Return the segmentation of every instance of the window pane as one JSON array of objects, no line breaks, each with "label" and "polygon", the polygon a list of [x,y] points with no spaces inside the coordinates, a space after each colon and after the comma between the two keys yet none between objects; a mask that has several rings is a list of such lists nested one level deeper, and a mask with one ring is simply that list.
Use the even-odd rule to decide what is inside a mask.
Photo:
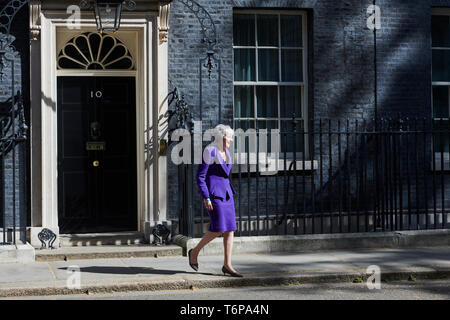
[{"label": "window pane", "polygon": [[302,50],[283,49],[282,52],[282,81],[292,81],[301,82],[303,81],[302,60]]},{"label": "window pane", "polygon": [[279,81],[279,64],[278,49],[258,49],[258,75],[259,81]]},{"label": "window pane", "polygon": [[237,118],[245,117],[246,118],[250,117],[254,117],[254,99],[253,86],[234,86],[234,116]]},{"label": "window pane", "polygon": [[[305,134],[302,132],[303,128],[303,121],[298,121],[296,127],[296,134],[292,133],[294,128],[292,121],[281,121],[281,129],[280,133],[281,145],[281,152],[294,152],[299,153],[303,152],[304,144],[304,140]],[[303,160],[301,159],[297,157],[297,160]]]},{"label": "window pane", "polygon": [[239,14],[235,14],[233,17],[233,45],[238,46],[255,46],[255,15]]},{"label": "window pane", "polygon": [[450,51],[446,50],[433,50],[432,57],[433,60],[432,64],[432,68],[433,76],[432,74],[433,81],[450,81]]},{"label": "window pane", "polygon": [[[257,129],[267,129],[267,134],[265,138],[268,146],[264,147],[264,143],[259,145],[259,151],[262,152],[273,152],[277,150],[278,149],[275,149],[276,145],[274,145],[274,150],[272,150],[271,130],[274,129],[278,129],[278,121],[276,120],[261,120],[257,121]],[[261,141],[261,143],[263,138],[264,140],[264,137],[261,133],[259,136],[259,141]]]},{"label": "window pane", "polygon": [[277,129],[278,127],[278,120],[258,120],[257,123],[257,129],[268,129],[270,134],[270,130],[273,129]]},{"label": "window pane", "polygon": [[[255,130],[255,120],[235,120],[234,123],[234,128],[235,132],[234,141],[233,146],[234,144],[234,152],[236,153],[238,152],[238,135],[240,132],[235,130],[242,129],[243,133],[241,134],[245,134],[246,131],[251,128]],[[244,149],[245,153],[249,153],[249,144],[251,139],[247,137],[244,143],[245,147]],[[242,147],[239,147],[239,149],[243,150],[242,149]]]},{"label": "window pane", "polygon": [[297,15],[281,15],[281,22],[280,20],[281,28],[281,45],[285,47],[302,47],[302,17]]},{"label": "window pane", "polygon": [[435,120],[433,121],[434,141],[434,152],[449,152],[450,136],[449,131],[450,133],[449,124],[448,120]]},{"label": "window pane", "polygon": [[278,46],[278,15],[257,15],[257,19],[258,41],[258,46]]},{"label": "window pane", "polygon": [[276,86],[258,86],[256,90],[257,98],[257,116],[266,118],[267,117],[278,117],[278,105],[277,101],[278,101],[277,91],[278,91]]},{"label": "window pane", "polygon": [[432,34],[432,47],[450,47],[450,16],[432,16],[431,24]]},{"label": "window pane", "polygon": [[301,87],[295,86],[280,86],[280,109],[281,117],[288,118],[292,118],[294,112],[296,117],[303,117],[302,110]]},{"label": "window pane", "polygon": [[255,81],[255,49],[234,49],[234,81]]},{"label": "window pane", "polygon": [[449,88],[446,86],[434,86],[433,89],[433,117],[436,118],[448,118],[449,116]]}]

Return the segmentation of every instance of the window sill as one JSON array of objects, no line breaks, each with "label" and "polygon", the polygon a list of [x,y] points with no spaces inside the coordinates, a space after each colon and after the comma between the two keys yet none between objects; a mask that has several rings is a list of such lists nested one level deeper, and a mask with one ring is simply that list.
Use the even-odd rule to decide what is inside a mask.
[{"label": "window sill", "polygon": [[[258,169],[256,164],[245,164],[233,165],[232,170],[232,174],[247,173],[254,173],[259,172],[260,175],[274,175],[278,172],[290,171],[294,172],[294,161],[289,159],[272,159],[268,158],[267,162],[261,161]],[[318,160],[296,160],[296,171],[313,171],[318,169]]]},{"label": "window sill", "polygon": [[430,167],[431,171],[442,171],[442,172],[446,171],[450,171],[450,154],[447,152],[442,153],[440,152],[435,152],[435,156],[434,154],[435,160],[434,162],[435,164],[433,168],[433,161],[431,161]]}]

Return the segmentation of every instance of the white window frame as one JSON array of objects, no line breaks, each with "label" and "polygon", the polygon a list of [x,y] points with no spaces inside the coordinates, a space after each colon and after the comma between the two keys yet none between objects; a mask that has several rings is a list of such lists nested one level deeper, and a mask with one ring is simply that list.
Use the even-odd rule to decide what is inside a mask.
[{"label": "white window frame", "polygon": [[[440,81],[432,81],[431,86],[431,118],[434,124],[434,120],[441,120],[450,121],[450,81],[446,82]],[[449,118],[433,118],[433,105],[433,88],[437,86],[447,86],[449,91]],[[434,151],[434,144],[432,140],[431,148],[434,155],[434,159],[435,161],[431,163],[431,169],[437,171],[450,170],[450,152],[444,152]],[[450,8],[432,8],[430,20],[434,16],[450,16]],[[431,41],[431,50],[450,50],[450,47],[433,47]],[[441,162],[443,162],[443,168],[441,168]],[[432,78],[432,69],[431,71],[431,80]]]},{"label": "white window frame", "polygon": [[[258,46],[257,40],[254,46],[237,46],[233,45],[233,92],[236,85],[245,85],[254,87],[253,91],[254,97],[253,103],[254,105],[254,117],[248,118],[244,117],[234,118],[234,92],[233,95],[233,125],[235,121],[265,121],[277,121],[279,130],[281,131],[281,121],[292,121],[292,118],[286,118],[280,117],[280,86],[286,86],[290,85],[300,87],[302,100],[302,117],[296,117],[295,120],[303,122],[305,132],[308,132],[308,127],[309,123],[308,118],[308,45],[307,22],[307,12],[303,10],[250,10],[234,9],[233,16],[236,14],[266,14],[287,15],[295,15],[302,16],[302,40],[303,42],[301,47],[281,47],[281,32],[280,19],[278,19],[278,46]],[[279,79],[282,80],[281,55],[282,49],[302,49],[302,55],[303,81],[298,82],[268,81],[258,81],[258,49],[278,49],[279,53]],[[268,118],[258,117],[257,112],[256,86],[261,85],[276,86],[278,91],[278,118]],[[255,81],[234,81],[234,49],[255,49]],[[305,133],[304,141],[305,157],[305,170],[317,167],[315,166],[311,167],[312,164],[309,157],[309,145],[308,134]],[[303,170],[303,152],[296,152],[297,166],[297,170]],[[289,160],[294,158],[293,152],[286,152],[286,156]],[[279,160],[284,159],[284,152],[280,151]],[[257,37],[257,21],[255,24],[255,37]],[[301,133],[301,128],[299,125],[298,132]],[[268,133],[268,139],[270,139],[270,130]],[[292,161],[288,160],[287,166]],[[279,139],[282,139],[282,134]]]}]

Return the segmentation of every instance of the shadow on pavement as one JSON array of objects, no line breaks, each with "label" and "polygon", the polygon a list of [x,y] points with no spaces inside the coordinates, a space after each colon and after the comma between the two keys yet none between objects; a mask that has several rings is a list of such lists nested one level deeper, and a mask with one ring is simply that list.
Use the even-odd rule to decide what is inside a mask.
[{"label": "shadow on pavement", "polygon": [[[80,272],[90,273],[113,274],[123,274],[127,275],[140,274],[170,275],[181,274],[179,273],[190,274],[213,275],[215,275],[211,273],[189,272],[177,270],[166,270],[156,269],[148,267],[128,267],[106,266],[91,266],[89,267],[80,267]],[[68,267],[61,267],[60,270],[68,270]]]}]

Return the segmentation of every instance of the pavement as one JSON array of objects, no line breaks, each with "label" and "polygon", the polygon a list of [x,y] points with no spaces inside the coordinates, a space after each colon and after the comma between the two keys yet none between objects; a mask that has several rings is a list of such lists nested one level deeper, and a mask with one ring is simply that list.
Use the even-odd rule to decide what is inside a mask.
[{"label": "pavement", "polygon": [[450,279],[450,246],[440,247],[406,248],[398,249],[362,249],[306,252],[241,254],[232,256],[233,267],[245,276],[242,278],[234,278],[222,275],[223,255],[199,256],[199,272],[191,270],[186,256],[127,257],[56,261],[40,261],[29,263],[18,263],[0,264],[0,297],[41,296],[47,295],[84,294],[142,291],[233,287],[293,285],[311,283],[348,283],[365,281],[373,273],[367,273],[367,267],[375,265],[380,268],[382,281],[441,279]]}]

